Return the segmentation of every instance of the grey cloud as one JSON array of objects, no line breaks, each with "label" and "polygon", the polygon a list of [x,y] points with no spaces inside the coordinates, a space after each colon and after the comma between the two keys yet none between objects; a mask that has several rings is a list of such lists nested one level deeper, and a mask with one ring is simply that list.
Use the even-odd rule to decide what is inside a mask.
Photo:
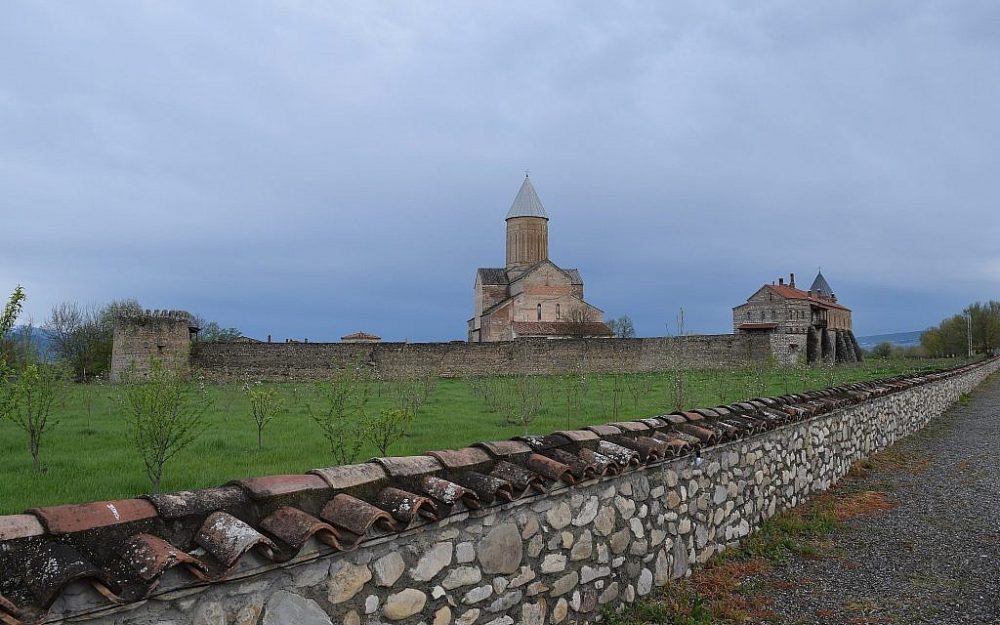
[{"label": "grey cloud", "polygon": [[524,168],[530,168],[550,216],[553,260],[582,269],[590,299],[610,315],[631,314],[642,334],[661,334],[683,305],[691,331],[728,332],[730,309],[763,282],[795,270],[806,281],[820,264],[845,303],[855,308],[858,333],[922,328],[974,299],[995,297],[1000,278],[995,165],[999,8],[988,2],[688,3],[303,3],[31,3],[10,7],[0,28],[0,202],[6,239],[0,250],[0,285],[25,282],[36,321],[61,299],[88,301],[134,296],[153,307],[188,307],[253,334],[331,339],[357,329],[413,340],[461,338],[470,312],[473,269],[503,261],[503,220]]}]

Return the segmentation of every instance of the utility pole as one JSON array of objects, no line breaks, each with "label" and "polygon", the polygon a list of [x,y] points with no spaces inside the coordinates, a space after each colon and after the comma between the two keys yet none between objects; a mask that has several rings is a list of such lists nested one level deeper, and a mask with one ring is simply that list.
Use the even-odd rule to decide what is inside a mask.
[{"label": "utility pole", "polygon": [[971,360],[973,354],[972,331],[972,326],[971,311],[966,311],[967,327],[967,334],[968,356]]}]

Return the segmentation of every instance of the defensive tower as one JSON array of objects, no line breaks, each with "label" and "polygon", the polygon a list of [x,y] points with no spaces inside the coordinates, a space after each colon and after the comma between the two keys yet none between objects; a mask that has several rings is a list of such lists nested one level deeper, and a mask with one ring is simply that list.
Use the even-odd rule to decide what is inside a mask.
[{"label": "defensive tower", "polygon": [[158,359],[165,365],[187,376],[189,369],[189,356],[192,338],[199,330],[192,325],[192,317],[188,312],[177,310],[147,310],[139,314],[131,313],[120,316],[116,321],[114,334],[110,377],[113,382],[120,381],[123,373],[131,368],[138,375],[148,374],[151,360]]}]

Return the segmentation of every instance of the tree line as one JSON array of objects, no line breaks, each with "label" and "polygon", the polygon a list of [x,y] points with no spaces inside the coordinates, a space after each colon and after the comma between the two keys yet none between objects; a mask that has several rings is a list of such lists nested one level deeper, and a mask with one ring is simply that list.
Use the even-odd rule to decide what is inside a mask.
[{"label": "tree line", "polygon": [[993,355],[1000,346],[1000,301],[991,300],[987,302],[976,302],[965,308],[962,313],[944,319],[935,327],[929,328],[921,334],[921,347],[929,357],[945,357],[959,355],[968,355],[971,347],[972,354]]}]

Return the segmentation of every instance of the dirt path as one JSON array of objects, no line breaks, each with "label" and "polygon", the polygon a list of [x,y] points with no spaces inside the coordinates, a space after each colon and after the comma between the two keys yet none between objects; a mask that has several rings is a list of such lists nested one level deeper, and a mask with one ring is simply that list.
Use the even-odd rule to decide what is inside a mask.
[{"label": "dirt path", "polygon": [[952,409],[925,429],[897,444],[886,454],[895,461],[878,464],[872,471],[844,486],[854,491],[880,491],[895,507],[891,510],[849,519],[823,540],[817,557],[794,556],[763,576],[771,610],[776,614],[774,621],[791,624],[939,623],[958,624],[1000,624],[1000,380],[995,379],[979,389],[968,402]]}]

